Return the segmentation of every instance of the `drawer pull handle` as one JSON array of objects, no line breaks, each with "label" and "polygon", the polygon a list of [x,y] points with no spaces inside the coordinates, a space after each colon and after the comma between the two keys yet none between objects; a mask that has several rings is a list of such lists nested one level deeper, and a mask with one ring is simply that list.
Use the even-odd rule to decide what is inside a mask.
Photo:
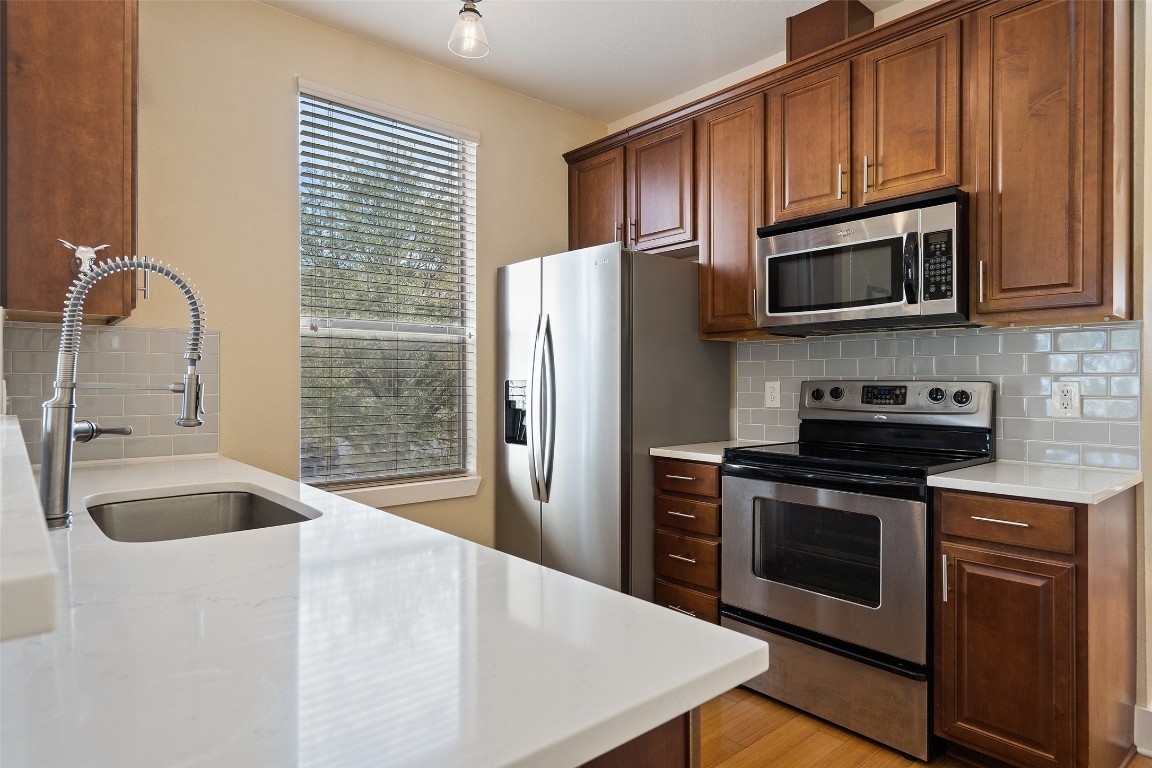
[{"label": "drawer pull handle", "polygon": [[687,476],[675,475],[668,474],[665,478],[671,479],[689,481],[695,481],[697,478]]},{"label": "drawer pull handle", "polygon": [[666,510],[667,514],[675,516],[687,518],[692,519],[696,519],[695,515],[679,512],[670,510]]},{"label": "drawer pull handle", "polygon": [[696,617],[696,613],[691,611],[686,610],[678,606],[672,605],[668,605],[668,607],[673,610],[694,618]]},{"label": "drawer pull handle", "polygon": [[669,557],[682,561],[693,564],[697,562],[696,560],[691,558],[675,554],[670,553]]},{"label": "drawer pull handle", "polygon": [[992,523],[1012,526],[1024,528],[1030,528],[1029,524],[1022,522],[1004,520],[977,516],[971,516],[972,520]]}]

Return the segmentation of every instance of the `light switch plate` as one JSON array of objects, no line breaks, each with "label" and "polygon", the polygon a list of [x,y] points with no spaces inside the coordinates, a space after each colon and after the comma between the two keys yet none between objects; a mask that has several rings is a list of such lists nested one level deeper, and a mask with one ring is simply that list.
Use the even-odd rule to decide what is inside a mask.
[{"label": "light switch plate", "polygon": [[765,382],[765,408],[781,408],[780,395],[780,384],[779,380],[769,380]]},{"label": "light switch plate", "polygon": [[1052,416],[1060,418],[1079,418],[1081,414],[1081,398],[1079,382],[1074,381],[1052,382]]}]

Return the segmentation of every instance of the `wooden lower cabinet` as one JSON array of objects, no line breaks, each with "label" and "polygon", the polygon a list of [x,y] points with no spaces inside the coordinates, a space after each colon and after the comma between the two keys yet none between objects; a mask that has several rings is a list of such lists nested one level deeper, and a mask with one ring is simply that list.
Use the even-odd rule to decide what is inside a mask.
[{"label": "wooden lower cabinet", "polygon": [[690,711],[659,726],[609,752],[583,764],[582,768],[701,768],[701,724],[699,707]]},{"label": "wooden lower cabinet", "polygon": [[654,603],[712,623],[719,623],[720,615],[719,595],[721,538],[720,467],[714,464],[658,458],[654,462],[655,486],[654,514],[656,523],[654,543],[655,580]]},{"label": "wooden lower cabinet", "polygon": [[942,614],[939,686],[952,695],[942,696],[938,716],[941,734],[1006,758],[1011,753],[1025,766],[1073,765],[1074,672],[1075,668],[1074,565],[1009,555],[963,546],[941,543],[941,554],[949,563],[950,599]]},{"label": "wooden lower cabinet", "polygon": [[1118,768],[1132,757],[1135,665],[1135,492],[1128,491],[1098,505],[1064,504],[940,490],[936,491],[936,562],[942,579],[936,595],[935,731],[970,757],[984,755],[1021,768],[1067,767]]}]

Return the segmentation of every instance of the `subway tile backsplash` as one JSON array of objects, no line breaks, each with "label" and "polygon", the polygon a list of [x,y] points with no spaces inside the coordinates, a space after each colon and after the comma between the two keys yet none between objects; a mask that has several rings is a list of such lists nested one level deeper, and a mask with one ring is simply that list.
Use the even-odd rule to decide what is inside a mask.
[{"label": "subway tile backsplash", "polygon": [[[79,383],[121,383],[155,386],[160,390],[78,388],[76,417],[100,422],[102,426],[132,426],[133,434],[127,437],[103,436],[91,442],[74,444],[74,461],[217,453],[219,429],[220,339],[218,332],[204,332],[202,358],[197,367],[203,386],[203,427],[189,429],[175,426],[182,396],[163,391],[168,384],[180,381],[186,367],[184,356],[188,330],[85,325],[82,332],[76,375]],[[9,322],[4,323],[3,370],[9,401],[9,412],[18,417],[32,464],[40,462],[41,408],[44,401],[52,396],[60,334],[60,324]]]},{"label": "subway tile backsplash", "polygon": [[[791,441],[797,439],[800,384],[804,379],[821,378],[981,380],[994,382],[997,388],[996,449],[997,458],[1076,466],[1140,469],[1140,322],[1048,327],[956,329],[846,335],[738,344],[736,381],[737,438],[750,440]],[[1074,381],[1081,384],[1082,416],[1076,419],[1054,417],[1050,400],[1053,381]],[[764,382],[770,378],[780,380],[783,408],[764,408]]]}]

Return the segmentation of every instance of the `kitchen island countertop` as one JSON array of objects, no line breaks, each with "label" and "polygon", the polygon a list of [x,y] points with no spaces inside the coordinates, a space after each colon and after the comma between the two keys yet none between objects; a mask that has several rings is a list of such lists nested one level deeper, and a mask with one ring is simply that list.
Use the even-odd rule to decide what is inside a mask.
[{"label": "kitchen island countertop", "polygon": [[[47,535],[58,572],[54,631],[0,643],[0,763],[6,766],[576,766],[650,730],[767,669],[769,649],[761,642],[225,458],[209,457],[78,463],[72,481],[73,528]],[[321,517],[292,525],[165,542],[125,543],[109,540],[97,527],[84,506],[133,497],[225,488],[253,490],[319,511]]]}]

